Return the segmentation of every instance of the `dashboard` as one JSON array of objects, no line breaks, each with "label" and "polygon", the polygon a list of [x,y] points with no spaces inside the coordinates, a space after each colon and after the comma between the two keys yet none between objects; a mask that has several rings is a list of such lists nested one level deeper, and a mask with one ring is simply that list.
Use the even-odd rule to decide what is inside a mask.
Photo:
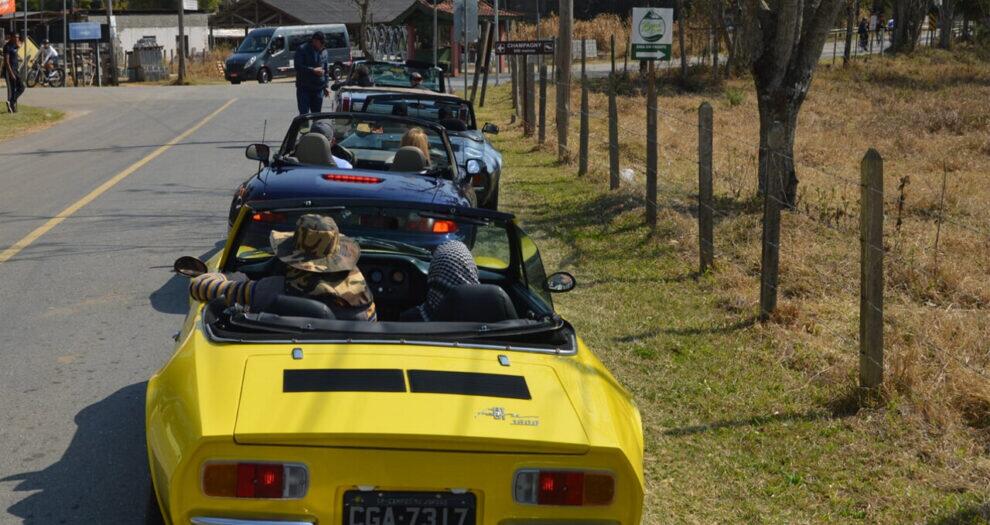
[{"label": "dashboard", "polygon": [[380,320],[395,320],[402,311],[422,303],[425,299],[427,289],[426,276],[428,269],[428,262],[413,258],[399,257],[392,255],[380,255],[364,251],[358,264],[373,295]]}]

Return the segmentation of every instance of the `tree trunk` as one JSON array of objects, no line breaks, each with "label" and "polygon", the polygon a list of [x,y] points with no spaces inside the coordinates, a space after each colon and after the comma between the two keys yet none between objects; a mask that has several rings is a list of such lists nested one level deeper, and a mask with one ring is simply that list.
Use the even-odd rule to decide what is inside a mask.
[{"label": "tree trunk", "polygon": [[357,6],[358,6],[361,18],[360,27],[360,48],[366,60],[374,60],[374,57],[368,46],[367,37],[367,29],[369,25],[369,17],[372,0],[353,0]]},{"label": "tree trunk", "polygon": [[803,101],[803,97],[799,100],[790,100],[783,92],[759,97],[758,102],[760,121],[759,180],[759,194],[765,194],[767,170],[771,153],[769,149],[769,132],[773,123],[778,122],[783,124],[785,135],[785,150],[775,154],[784,155],[784,165],[789,175],[786,183],[781,189],[781,194],[776,196],[785,208],[793,209],[796,205],[798,181],[794,161],[794,145],[798,114]]},{"label": "tree trunk", "polygon": [[939,26],[940,31],[939,48],[946,50],[951,49],[952,41],[952,32],[956,9],[956,0],[943,0],[939,10],[940,21]]},{"label": "tree trunk", "polygon": [[843,66],[847,66],[851,59],[853,36],[853,31],[860,8],[860,0],[856,0],[847,4],[847,21],[843,62]]},{"label": "tree trunk", "polygon": [[688,76],[688,57],[685,43],[686,31],[686,26],[685,22],[686,14],[684,10],[684,4],[683,0],[677,0],[675,5],[678,13],[678,35],[680,50],[681,78],[682,81],[686,81]]},{"label": "tree trunk", "polygon": [[894,28],[893,41],[890,48],[892,53],[910,53],[915,50],[925,17],[928,5],[927,0],[894,0]]}]

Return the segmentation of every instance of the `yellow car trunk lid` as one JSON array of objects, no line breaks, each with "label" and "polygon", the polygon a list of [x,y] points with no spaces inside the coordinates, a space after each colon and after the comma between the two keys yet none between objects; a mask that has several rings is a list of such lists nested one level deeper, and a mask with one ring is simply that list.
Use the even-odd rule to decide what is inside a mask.
[{"label": "yellow car trunk lid", "polygon": [[500,365],[494,353],[484,359],[399,355],[355,354],[309,354],[299,361],[287,356],[252,356],[246,363],[234,435],[236,443],[247,444],[449,450],[466,451],[582,454],[589,449],[588,437],[553,368],[544,365],[524,364]]}]

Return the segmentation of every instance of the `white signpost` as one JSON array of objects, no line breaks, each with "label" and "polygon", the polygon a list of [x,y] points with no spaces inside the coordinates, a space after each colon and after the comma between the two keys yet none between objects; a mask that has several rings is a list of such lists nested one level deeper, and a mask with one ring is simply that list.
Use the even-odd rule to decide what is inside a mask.
[{"label": "white signpost", "polygon": [[672,8],[654,8],[633,8],[632,29],[631,41],[632,45],[632,60],[669,60],[671,56],[674,17]]}]

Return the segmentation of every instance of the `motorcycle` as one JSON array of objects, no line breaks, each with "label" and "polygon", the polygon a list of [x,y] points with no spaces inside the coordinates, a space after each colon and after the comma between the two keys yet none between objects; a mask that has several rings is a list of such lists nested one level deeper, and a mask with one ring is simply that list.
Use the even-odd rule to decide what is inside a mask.
[{"label": "motorcycle", "polygon": [[27,73],[25,79],[27,87],[34,87],[39,84],[54,87],[63,87],[65,80],[65,71],[64,66],[57,61],[50,74],[39,61],[35,61],[31,68]]}]

